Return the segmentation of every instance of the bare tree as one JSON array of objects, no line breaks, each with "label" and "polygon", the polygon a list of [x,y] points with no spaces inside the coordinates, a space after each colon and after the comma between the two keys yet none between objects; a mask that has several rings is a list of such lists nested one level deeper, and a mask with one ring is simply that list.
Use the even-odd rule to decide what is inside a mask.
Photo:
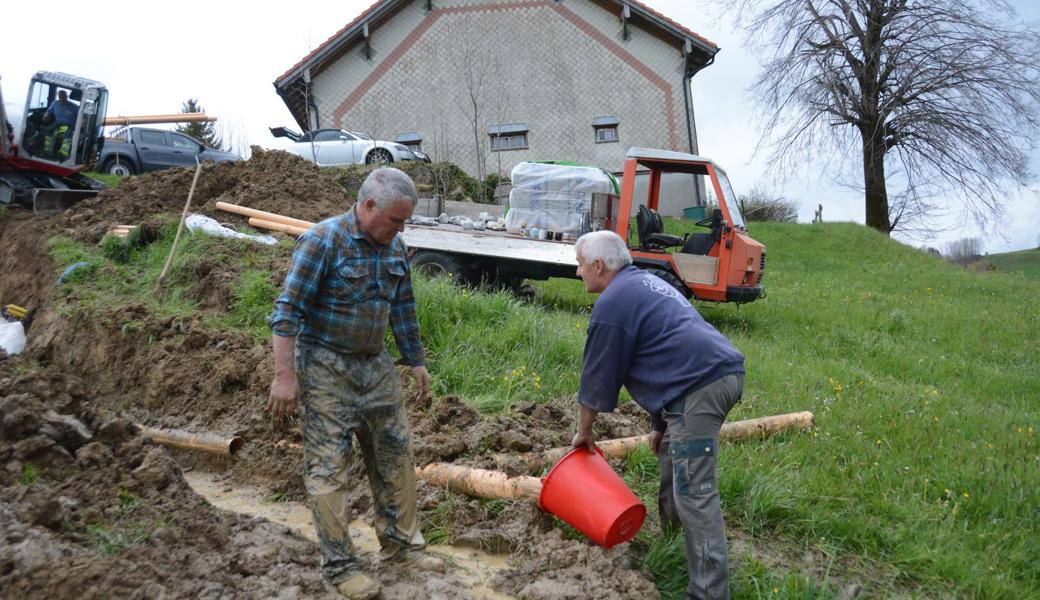
[{"label": "bare tree", "polygon": [[809,159],[837,159],[839,172],[846,173],[860,156],[867,225],[885,233],[900,229],[920,229],[934,206],[927,200],[940,194],[955,201],[982,225],[1002,215],[1002,188],[1009,183],[1023,187],[1030,179],[1027,156],[1037,132],[1040,97],[1040,34],[1015,21],[1015,13],[1004,0],[721,0],[758,43],[764,66],[753,87],[763,120],[762,145],[772,148],[774,168],[785,169]]},{"label": "bare tree", "polygon": [[228,150],[236,153],[248,160],[252,153],[249,139],[241,120],[234,116],[227,116],[218,126],[218,131],[221,138],[227,144]]},{"label": "bare tree", "polygon": [[947,243],[946,258],[952,262],[964,263],[981,255],[982,242],[980,238],[963,238]]},{"label": "bare tree", "polygon": [[459,65],[461,85],[457,92],[462,96],[458,106],[473,132],[476,178],[483,183],[486,176],[487,143],[485,132],[487,123],[486,106],[490,94],[494,93],[493,79],[497,71],[494,58],[489,51],[478,49],[477,44],[463,44]]},{"label": "bare tree", "polygon": [[760,184],[746,193],[738,195],[737,199],[744,217],[748,221],[767,221],[787,223],[797,223],[798,211],[798,203],[781,195],[775,195]]}]

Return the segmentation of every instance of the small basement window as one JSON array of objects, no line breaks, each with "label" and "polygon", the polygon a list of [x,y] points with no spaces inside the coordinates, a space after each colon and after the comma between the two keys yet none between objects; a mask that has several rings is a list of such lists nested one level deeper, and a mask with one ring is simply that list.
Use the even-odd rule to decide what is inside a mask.
[{"label": "small basement window", "polygon": [[489,126],[488,131],[491,141],[491,151],[499,151],[525,149],[529,147],[528,140],[528,127],[523,123],[508,123],[504,124],[496,124]]},{"label": "small basement window", "polygon": [[404,132],[396,135],[394,142],[404,145],[414,152],[421,152],[422,136],[417,132]]},{"label": "small basement window", "polygon": [[618,129],[617,129],[619,122],[616,116],[609,115],[594,118],[592,124],[594,130],[596,143],[600,143],[619,142]]}]

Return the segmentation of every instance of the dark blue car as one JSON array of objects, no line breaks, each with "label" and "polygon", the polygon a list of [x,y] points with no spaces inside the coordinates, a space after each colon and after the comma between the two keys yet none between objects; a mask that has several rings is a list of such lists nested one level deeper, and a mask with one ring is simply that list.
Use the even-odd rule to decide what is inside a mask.
[{"label": "dark blue car", "polygon": [[196,157],[200,163],[207,160],[217,163],[243,160],[238,154],[212,149],[191,137],[178,132],[138,127],[129,127],[124,129],[115,137],[106,138],[97,161],[102,173],[122,176],[175,167],[196,166]]}]

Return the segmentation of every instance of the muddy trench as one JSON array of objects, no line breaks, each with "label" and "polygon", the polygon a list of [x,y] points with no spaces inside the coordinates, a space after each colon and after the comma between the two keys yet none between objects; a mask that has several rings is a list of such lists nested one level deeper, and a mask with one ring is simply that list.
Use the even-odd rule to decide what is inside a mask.
[{"label": "muddy trench", "polygon": [[[193,173],[187,169],[136,177],[60,215],[46,217],[11,208],[0,214],[0,303],[16,303],[33,310],[26,352],[0,361],[0,596],[16,598],[252,598],[336,598],[318,574],[320,557],[304,500],[299,429],[291,423],[273,423],[263,410],[273,366],[269,345],[244,334],[214,330],[198,318],[158,318],[142,304],[78,308],[76,296],[55,286],[59,268],[49,258],[47,241],[58,234],[97,244],[111,224],[131,222],[150,228],[179,209]],[[371,532],[372,504],[360,461],[355,461],[351,479],[359,483],[349,500],[356,520],[351,529],[370,569],[384,585],[383,598],[516,598],[533,599],[658,597],[653,581],[641,564],[645,548],[629,543],[608,551],[564,533],[552,517],[530,503],[480,501],[419,482],[418,495],[424,532],[436,542],[449,533],[453,544],[432,543],[430,551],[445,556],[448,567],[444,573],[415,573],[379,563]],[[444,462],[510,470],[510,462],[495,461],[491,455],[543,450],[568,443],[576,417],[572,398],[520,405],[505,413],[483,417],[457,397],[447,396],[407,405],[417,464]],[[236,220],[212,207],[223,199],[314,221],[342,210],[350,201],[335,177],[285,153],[260,151],[244,163],[206,167],[197,192],[196,210],[224,222]],[[139,434],[137,425],[241,436],[245,444],[233,458],[160,447]],[[205,265],[194,293],[203,311],[227,310],[227,265]],[[647,418],[632,405],[602,420],[601,436],[622,437],[646,432]]]}]

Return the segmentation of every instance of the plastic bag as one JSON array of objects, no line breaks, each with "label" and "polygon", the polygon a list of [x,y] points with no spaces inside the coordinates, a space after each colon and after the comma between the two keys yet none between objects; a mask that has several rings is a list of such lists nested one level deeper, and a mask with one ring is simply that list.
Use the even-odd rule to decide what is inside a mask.
[{"label": "plastic bag", "polygon": [[518,233],[525,229],[536,228],[559,232],[577,232],[583,216],[590,211],[593,193],[613,193],[613,185],[608,175],[598,168],[524,162],[515,166],[511,173],[512,189],[510,193],[509,208],[505,221],[507,231]]},{"label": "plastic bag", "polygon": [[265,235],[251,235],[238,232],[221,225],[215,220],[207,216],[193,213],[188,215],[185,220],[185,224],[190,231],[202,231],[214,236],[244,239],[249,239],[267,245],[274,245],[278,243],[274,237]]},{"label": "plastic bag", "polygon": [[0,318],[0,349],[12,356],[20,353],[24,350],[26,343],[26,337],[23,324],[19,321],[10,322],[5,319]]}]

